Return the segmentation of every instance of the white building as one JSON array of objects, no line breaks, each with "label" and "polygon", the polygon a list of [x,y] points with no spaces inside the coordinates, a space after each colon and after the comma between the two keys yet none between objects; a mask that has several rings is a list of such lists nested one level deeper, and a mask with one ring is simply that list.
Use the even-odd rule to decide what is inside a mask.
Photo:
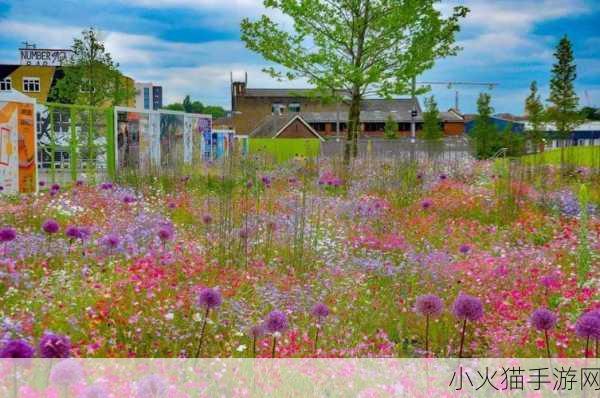
[{"label": "white building", "polygon": [[136,92],[135,101],[135,108],[142,110],[157,110],[162,108],[163,104],[162,100],[163,96],[162,90],[162,86],[158,86],[151,83],[141,83],[136,82],[135,85]]}]

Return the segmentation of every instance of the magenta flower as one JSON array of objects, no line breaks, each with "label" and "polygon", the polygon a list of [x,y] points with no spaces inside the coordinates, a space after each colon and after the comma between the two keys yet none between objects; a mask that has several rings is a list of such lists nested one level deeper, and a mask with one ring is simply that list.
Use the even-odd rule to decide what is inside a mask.
[{"label": "magenta flower", "polygon": [[540,308],[533,312],[531,318],[531,322],[534,327],[538,330],[544,332],[545,340],[547,351],[547,357],[550,358],[551,356],[549,341],[548,331],[552,329],[556,326],[557,321],[557,317],[555,313],[544,308]]},{"label": "magenta flower", "polygon": [[429,209],[432,205],[433,203],[430,199],[426,199],[421,202],[421,207],[425,210]]},{"label": "magenta flower", "polygon": [[432,294],[428,294],[417,297],[416,301],[415,310],[418,314],[425,316],[438,316],[442,313],[443,307],[443,301],[437,296]]},{"label": "magenta flower", "polygon": [[426,317],[425,338],[425,351],[428,355],[429,351],[429,327],[430,317],[438,316],[442,313],[443,307],[443,302],[438,296],[431,294],[418,296],[416,300],[415,310],[417,313]]},{"label": "magenta flower", "polygon": [[117,248],[120,242],[120,237],[115,234],[110,233],[112,234],[108,234],[103,238],[102,242],[106,248],[112,250]]},{"label": "magenta flower", "polygon": [[0,358],[8,358],[17,359],[32,358],[34,355],[34,349],[26,341],[18,339],[14,339],[12,340],[8,340],[0,349]]},{"label": "magenta flower", "polygon": [[41,357],[46,358],[65,358],[69,357],[71,347],[71,343],[69,338],[65,336],[57,335],[52,333],[46,332],[40,340],[39,345],[39,350]]},{"label": "magenta flower", "polygon": [[459,354],[459,358],[462,358],[463,354],[464,343],[467,323],[467,321],[478,321],[483,315],[483,306],[480,300],[477,298],[466,294],[460,293],[453,305],[453,312],[455,316],[463,321],[460,344]]},{"label": "magenta flower", "polygon": [[165,242],[170,240],[173,239],[174,234],[173,227],[170,225],[163,225],[159,228],[158,233],[158,235],[161,240],[161,241]]},{"label": "magenta flower", "polygon": [[265,330],[273,335],[272,358],[276,357],[275,356],[276,344],[277,334],[284,332],[288,327],[288,323],[286,315],[282,312],[277,310],[273,310],[267,317],[265,324]]},{"label": "magenta flower", "polygon": [[600,316],[595,311],[583,314],[576,322],[575,329],[577,336],[581,337],[586,339],[585,355],[587,359],[589,356],[589,344],[591,339],[600,340]]},{"label": "magenta flower", "polygon": [[481,302],[478,298],[465,294],[461,293],[457,298],[454,303],[453,308],[453,312],[456,317],[462,320],[476,321],[480,319],[483,315],[483,306]]},{"label": "magenta flower", "polygon": [[212,216],[209,214],[204,214],[202,218],[203,223],[207,225],[211,224],[213,220]]},{"label": "magenta flower", "polygon": [[130,195],[124,195],[123,200],[122,198],[123,203],[128,204],[134,203],[136,200],[136,198],[134,196]]},{"label": "magenta flower", "polygon": [[461,244],[459,248],[460,253],[465,254],[466,254],[471,251],[471,249],[470,245],[466,244]]},{"label": "magenta flower", "polygon": [[199,342],[195,357],[199,357],[204,338],[205,330],[208,316],[211,309],[219,307],[222,303],[222,298],[220,293],[218,290],[211,288],[203,288],[200,292],[197,299],[197,305],[205,309],[205,311],[200,334]]},{"label": "magenta flower", "polygon": [[318,303],[313,306],[312,311],[311,311],[313,316],[317,317],[317,322],[315,335],[314,346],[314,351],[317,351],[320,326],[321,320],[325,318],[329,315],[329,309],[324,303]]},{"label": "magenta flower", "polygon": [[61,188],[59,184],[55,183],[51,185],[51,189],[52,191],[56,191],[58,192]]},{"label": "magenta flower", "polygon": [[16,230],[10,227],[5,227],[0,229],[0,242],[3,243],[9,242],[15,240],[17,235]]},{"label": "magenta flower", "polygon": [[328,307],[324,304],[322,303],[318,303],[313,306],[311,311],[312,315],[318,318],[318,319],[325,318],[329,315],[330,312]]},{"label": "magenta flower", "polygon": [[540,308],[533,312],[531,319],[532,324],[537,330],[542,331],[547,331],[553,329],[556,325],[557,321],[557,317],[555,313],[544,308]]},{"label": "magenta flower", "polygon": [[222,304],[222,297],[219,291],[215,289],[211,288],[203,288],[200,292],[197,299],[197,305],[205,309],[212,309],[218,307]]},{"label": "magenta flower", "polygon": [[60,228],[58,222],[53,219],[49,219],[45,221],[44,221],[42,225],[42,229],[48,234],[50,235],[54,234],[58,232]]}]

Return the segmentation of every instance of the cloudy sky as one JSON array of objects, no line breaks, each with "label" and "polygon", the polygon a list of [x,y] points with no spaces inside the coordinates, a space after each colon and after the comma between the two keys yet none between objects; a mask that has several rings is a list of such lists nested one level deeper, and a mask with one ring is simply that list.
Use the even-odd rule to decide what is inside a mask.
[{"label": "cloudy sky", "polygon": [[[249,74],[249,87],[278,87],[278,83],[260,71],[267,64],[261,57],[246,50],[239,38],[239,22],[245,16],[256,17],[265,12],[260,0],[0,0],[0,63],[19,63],[17,48],[25,41],[36,43],[39,48],[69,48],[73,38],[86,27],[93,26],[99,28],[113,57],[120,63],[122,71],[138,81],[150,81],[163,85],[166,103],[180,101],[186,93],[205,103],[229,106],[229,77],[232,70],[236,76],[243,76],[244,70]],[[537,80],[543,93],[547,95],[553,48],[565,32],[572,39],[578,66],[577,90],[583,104],[600,105],[600,2],[593,0],[469,0],[464,2],[442,1],[440,8],[465,3],[471,10],[458,39],[464,50],[459,56],[440,61],[420,79],[424,81],[471,81],[500,83],[499,87],[491,91],[496,112],[521,113],[530,81]],[[488,88],[460,88],[461,111],[474,112],[477,93]],[[453,106],[455,90],[437,86],[433,91],[442,109]],[[291,84],[295,87],[303,87],[302,81]]]}]

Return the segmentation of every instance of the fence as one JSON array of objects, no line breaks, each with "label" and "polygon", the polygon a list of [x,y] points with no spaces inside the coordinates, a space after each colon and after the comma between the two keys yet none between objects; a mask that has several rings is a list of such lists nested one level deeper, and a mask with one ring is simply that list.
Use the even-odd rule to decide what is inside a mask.
[{"label": "fence", "polygon": [[[460,161],[470,159],[473,155],[473,148],[468,138],[458,137],[453,137],[437,141],[430,141],[417,139],[413,140],[409,138],[393,139],[362,139],[358,141],[358,157],[363,158],[370,157],[380,159],[398,159],[420,161],[435,158],[436,160],[451,161]],[[344,153],[345,140],[338,141],[328,141],[321,144],[321,156],[326,157],[334,157],[339,156]]]},{"label": "fence", "polygon": [[82,105],[48,103],[44,105],[38,104],[36,113],[37,117],[37,157],[40,179],[55,182],[74,181],[84,175],[89,179],[107,176],[111,178],[115,176],[114,139],[112,108],[106,109]]}]

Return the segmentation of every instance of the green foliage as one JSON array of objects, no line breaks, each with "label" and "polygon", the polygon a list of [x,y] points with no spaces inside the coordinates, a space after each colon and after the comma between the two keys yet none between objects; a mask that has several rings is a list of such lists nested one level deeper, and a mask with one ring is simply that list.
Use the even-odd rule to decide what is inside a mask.
[{"label": "green foliage", "polygon": [[530,125],[530,127],[527,132],[527,137],[528,139],[536,150],[540,149],[543,142],[544,128],[544,122],[546,118],[545,109],[538,91],[537,82],[533,80],[530,86],[530,93],[525,102],[525,109]]},{"label": "green foliage", "polygon": [[99,33],[93,28],[83,31],[81,37],[75,38],[72,46],[73,58],[63,67],[64,77],[58,80],[50,94],[50,101],[72,104],[95,106],[116,105],[125,105],[135,96],[135,89],[132,83],[125,78],[118,69],[119,65],[113,61],[111,55],[106,50]]},{"label": "green foliage", "polygon": [[525,152],[525,140],[524,136],[520,133],[514,132],[512,124],[509,124],[502,133],[500,141],[501,141],[501,147],[506,148],[507,150],[506,155],[511,157],[522,156]]},{"label": "green foliage", "polygon": [[491,121],[491,117],[494,111],[490,104],[491,102],[491,96],[486,93],[481,93],[478,99],[477,104],[478,114],[475,121],[475,126],[473,130],[473,137],[475,141],[476,151],[476,156],[480,159],[485,159],[493,156],[501,148],[500,137],[496,127]]},{"label": "green foliage", "polygon": [[589,239],[589,210],[588,212],[589,196],[586,185],[582,183],[579,193],[580,219],[579,240],[579,244],[577,252],[577,269],[579,284],[582,285],[587,281],[587,277],[590,271],[592,261],[592,257]]},{"label": "green foliage", "polygon": [[596,108],[587,106],[583,108],[582,109],[582,116],[587,120],[596,121],[600,121],[600,108]]},{"label": "green foliage", "polygon": [[198,100],[192,101],[189,95],[186,95],[182,103],[176,103],[170,104],[164,107],[164,109],[179,111],[190,113],[207,114],[211,115],[215,118],[223,117],[226,115],[226,111],[222,107],[218,106],[205,105]]},{"label": "green foliage", "polygon": [[386,138],[390,139],[394,139],[398,138],[398,128],[399,130],[398,124],[393,116],[390,114],[387,118],[385,123],[384,130],[384,134]]},{"label": "green foliage", "polygon": [[578,110],[579,99],[575,91],[574,82],[577,76],[573,53],[570,41],[566,35],[560,40],[554,54],[556,61],[552,69],[552,77],[550,83],[550,94],[549,101],[551,105],[548,109],[548,116],[550,121],[554,122],[557,130],[561,138],[567,138],[574,128],[583,122],[583,116]]},{"label": "green foliage", "polygon": [[320,152],[320,141],[317,139],[273,139],[269,138],[265,139],[253,139],[249,139],[249,153],[253,155],[260,154],[270,156],[278,162],[282,162],[287,161],[296,157],[311,158],[317,157]]},{"label": "green foliage", "polygon": [[456,54],[461,49],[455,44],[455,36],[460,29],[459,21],[467,15],[468,9],[462,6],[456,7],[447,19],[436,8],[436,0],[424,0],[416,2],[402,2],[387,0],[265,0],[264,4],[267,8],[276,10],[289,17],[293,22],[294,32],[281,26],[265,14],[255,21],[244,19],[241,24],[242,39],[249,49],[260,54],[267,60],[283,66],[284,71],[268,68],[266,72],[279,79],[289,79],[304,78],[314,86],[314,95],[325,98],[345,99],[350,105],[348,134],[344,160],[349,161],[350,154],[356,156],[360,114],[360,103],[366,96],[375,94],[385,97],[410,92],[411,79],[432,67],[436,59]]},{"label": "green foliage", "polygon": [[440,125],[439,115],[439,111],[436,100],[433,95],[425,100],[425,111],[423,114],[423,128],[422,135],[423,139],[428,140],[438,140],[443,138],[443,134],[442,129]]}]

